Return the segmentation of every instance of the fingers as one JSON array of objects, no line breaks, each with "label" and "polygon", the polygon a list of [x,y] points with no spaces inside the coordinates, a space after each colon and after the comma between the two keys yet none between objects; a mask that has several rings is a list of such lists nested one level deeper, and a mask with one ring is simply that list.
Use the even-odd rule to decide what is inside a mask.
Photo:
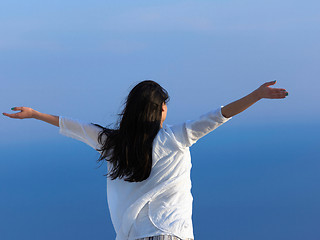
[{"label": "fingers", "polygon": [[[288,96],[288,91],[287,93],[286,89],[280,88],[269,88],[270,90],[268,91],[272,90],[272,98],[286,98],[284,97]],[[270,86],[275,84],[276,82],[276,80],[268,82],[262,85],[266,86]]]},{"label": "fingers", "polygon": [[272,89],[277,91],[273,91],[271,95],[271,98],[278,98],[276,99],[281,98],[285,98],[288,94],[288,92],[286,90],[282,89]]},{"label": "fingers", "polygon": [[268,82],[267,82],[262,85],[268,86],[273,85],[276,83],[276,80]]},{"label": "fingers", "polygon": [[11,114],[6,113],[2,113],[3,115],[11,118],[20,118],[20,117],[17,113]]},{"label": "fingers", "polygon": [[275,93],[282,93],[285,92],[283,93],[287,92],[286,89],[280,88],[272,88],[272,92]]},{"label": "fingers", "polygon": [[14,111],[19,111],[20,110],[21,112],[23,107],[14,107],[10,109]]},{"label": "fingers", "polygon": [[16,111],[21,111],[21,112],[10,114],[8,113],[2,113],[3,115],[11,118],[19,118],[20,120],[21,116],[22,118],[21,113],[23,111],[23,107],[15,107],[11,108],[11,110]]},{"label": "fingers", "polygon": [[272,98],[277,98],[277,99],[281,98],[285,98],[287,96],[283,93],[278,93],[273,95],[275,96]]}]

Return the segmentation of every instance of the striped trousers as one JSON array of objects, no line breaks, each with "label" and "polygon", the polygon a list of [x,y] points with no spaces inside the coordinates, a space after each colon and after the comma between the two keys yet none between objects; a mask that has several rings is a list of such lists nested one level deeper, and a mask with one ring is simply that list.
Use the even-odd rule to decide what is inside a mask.
[{"label": "striped trousers", "polygon": [[190,238],[186,239],[182,239],[175,236],[169,235],[160,235],[158,236],[148,237],[136,239],[137,240],[194,240]]}]

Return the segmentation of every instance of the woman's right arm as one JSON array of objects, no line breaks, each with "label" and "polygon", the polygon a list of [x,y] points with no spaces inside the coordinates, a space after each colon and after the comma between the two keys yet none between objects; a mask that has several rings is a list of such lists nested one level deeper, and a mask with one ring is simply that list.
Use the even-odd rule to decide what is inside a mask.
[{"label": "woman's right arm", "polygon": [[277,99],[281,99],[285,98],[288,94],[286,90],[282,88],[271,88],[268,86],[274,85],[276,81],[268,82],[263,84],[257,89],[251,93],[244,97],[227,105],[209,112],[192,121],[187,121],[183,124],[175,125],[171,127],[177,141],[183,147],[189,147],[195,143],[201,138],[221,125],[229,120],[234,116],[245,110],[256,102],[263,98]]},{"label": "woman's right arm", "polygon": [[39,112],[31,108],[27,107],[15,107],[11,109],[15,111],[21,111],[13,114],[4,113],[2,114],[10,118],[21,119],[32,118],[44,121],[55,126],[59,127],[59,132],[63,135],[79,140],[87,144],[95,149],[99,148],[98,136],[102,129],[102,128],[90,123],[80,121],[75,119],[59,116],[52,115],[44,113]]},{"label": "woman's right arm", "polygon": [[222,115],[228,118],[238,114],[245,110],[258,101],[264,98],[271,99],[282,99],[289,95],[285,88],[271,88],[270,86],[276,84],[276,79],[275,81],[267,82],[263,84],[258,88],[249,94],[244,97],[229,104],[223,107],[221,111],[222,111]]},{"label": "woman's right arm", "polygon": [[11,114],[5,113],[2,114],[8,117],[19,119],[32,118],[36,119],[41,120],[48,123],[53,125],[59,127],[59,116],[52,115],[44,113],[39,112],[31,108],[27,107],[15,107],[11,109],[15,111],[19,111],[21,112]]}]

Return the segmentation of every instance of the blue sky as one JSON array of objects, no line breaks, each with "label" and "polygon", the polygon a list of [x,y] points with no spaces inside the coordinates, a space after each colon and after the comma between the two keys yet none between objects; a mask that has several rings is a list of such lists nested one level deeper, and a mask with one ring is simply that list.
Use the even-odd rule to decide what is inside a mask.
[{"label": "blue sky", "polygon": [[[134,84],[146,79],[155,80],[168,90],[171,98],[168,108],[167,123],[175,123],[194,118],[205,112],[243,97],[267,81],[277,80],[275,87],[285,88],[290,93],[287,98],[279,100],[263,99],[244,112],[236,116],[218,131],[221,144],[215,156],[219,159],[227,152],[226,162],[209,165],[218,168],[210,180],[226,181],[226,187],[235,192],[224,192],[218,187],[212,190],[222,193],[215,206],[220,206],[220,200],[231,204],[211,211],[223,215],[222,209],[239,208],[245,212],[245,207],[255,202],[246,193],[256,191],[256,207],[266,204],[264,226],[270,218],[274,221],[275,215],[267,217],[267,212],[273,212],[294,196],[298,196],[287,212],[282,212],[282,221],[287,221],[294,208],[306,214],[294,216],[314,220],[319,209],[311,196],[320,201],[316,182],[320,181],[315,171],[318,167],[317,134],[319,130],[319,72],[320,32],[319,1],[312,0],[302,1],[255,1],[251,0],[237,1],[230,0],[166,1],[73,1],[8,1],[0,1],[0,106],[1,112],[11,112],[10,108],[16,106],[28,106],[42,112],[73,117],[105,125],[115,122],[123,101]],[[45,209],[49,212],[53,200],[46,205],[32,196],[52,196],[43,190],[47,184],[61,190],[61,196],[56,192],[61,204],[67,191],[64,178],[68,179],[67,170],[61,170],[64,157],[70,157],[68,149],[76,149],[78,145],[59,136],[57,128],[35,120],[16,120],[0,117],[0,150],[5,156],[2,160],[2,182],[3,208],[16,203],[23,195],[29,199],[29,214]],[[201,186],[201,168],[194,161],[194,190],[202,200],[208,197]],[[196,161],[205,157],[214,138],[194,149],[193,157]],[[92,164],[79,166],[80,172],[71,180],[70,187],[90,167],[96,166]],[[101,176],[93,171],[88,179],[91,189]],[[51,176],[62,174],[64,180],[46,183],[46,175]],[[46,162],[43,166],[40,160],[53,146],[57,146]],[[281,240],[285,238],[287,230],[299,223],[298,219],[294,224],[284,226]],[[97,190],[86,194],[102,199],[104,193]],[[310,232],[313,223],[307,222],[300,234]],[[257,189],[263,185],[270,198],[264,201],[263,191]],[[207,202],[197,208],[198,213],[206,212]],[[261,165],[255,165],[255,154],[261,154]],[[94,153],[84,152],[82,156],[95,158]],[[234,171],[241,172],[240,180],[234,177]],[[82,191],[77,191],[69,195],[70,200]],[[24,155],[15,152],[16,147],[23,149]],[[230,193],[236,202],[227,202]],[[94,209],[98,220],[101,209]],[[258,233],[251,239],[262,239]],[[43,184],[30,187],[37,183],[40,178]],[[237,191],[245,193],[237,197]],[[66,169],[71,169],[70,163],[66,165]],[[273,177],[280,182],[278,186]],[[256,185],[249,185],[256,180]],[[19,215],[20,207],[15,214]],[[81,157],[81,152],[75,158]],[[25,181],[25,185],[18,185]]]},{"label": "blue sky", "polygon": [[[304,115],[304,122],[319,122],[317,106],[319,83],[319,18],[317,8],[320,4],[315,1],[270,1],[266,2],[256,1],[120,1],[91,1],[90,3],[82,1],[52,1],[48,2],[32,1],[1,1],[0,6],[0,48],[1,112],[10,111],[11,106],[29,106],[41,111],[58,115],[65,115],[106,124],[114,122],[123,100],[132,86],[138,82],[147,79],[153,79],[161,84],[168,90],[172,100],[170,106],[167,121],[171,123],[193,118],[204,112],[237,99],[249,93],[265,82],[278,79],[276,86],[286,88],[290,96],[284,100],[262,100],[246,112],[237,116],[236,124],[257,124],[287,122],[300,123],[300,116]],[[1,117],[1,142],[8,142],[11,137],[27,128],[38,138],[47,137],[40,132],[38,122],[25,121],[20,123]]]}]

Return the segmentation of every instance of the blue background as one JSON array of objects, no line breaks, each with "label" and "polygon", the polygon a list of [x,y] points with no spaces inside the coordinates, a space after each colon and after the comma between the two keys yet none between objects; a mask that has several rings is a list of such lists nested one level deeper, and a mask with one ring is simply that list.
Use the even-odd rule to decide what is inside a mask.
[{"label": "blue background", "polygon": [[[10,107],[27,106],[46,113],[67,116],[104,125],[115,123],[125,97],[135,84],[146,79],[153,79],[167,89],[171,97],[166,123],[176,123],[197,117],[201,114],[241,98],[267,81],[278,80],[274,87],[286,88],[290,95],[284,99],[263,99],[202,139],[191,148],[194,207],[193,215],[195,239],[277,239],[282,240],[319,239],[320,203],[319,124],[320,116],[318,104],[319,78],[320,22],[318,1],[255,1],[251,0],[197,1],[89,1],[0,1],[0,108],[2,112],[11,112]],[[106,202],[106,164],[99,168],[95,161],[99,154],[83,143],[58,135],[58,128],[35,120],[18,120],[0,117],[0,238],[5,240],[24,239],[111,239],[115,237]]]}]

